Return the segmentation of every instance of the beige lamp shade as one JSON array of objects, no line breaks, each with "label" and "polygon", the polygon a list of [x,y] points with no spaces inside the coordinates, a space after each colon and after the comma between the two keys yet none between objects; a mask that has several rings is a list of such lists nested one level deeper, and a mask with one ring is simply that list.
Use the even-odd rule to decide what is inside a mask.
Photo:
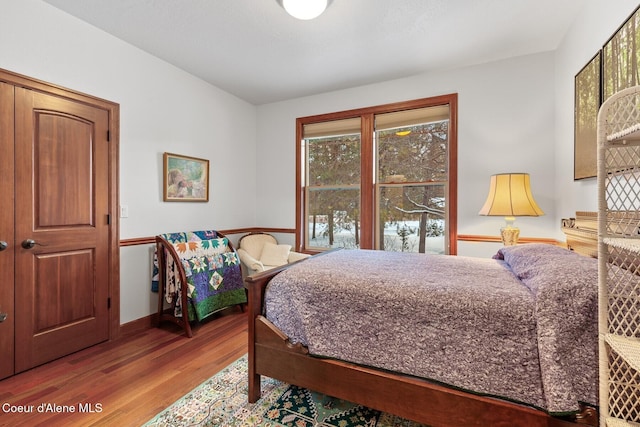
[{"label": "beige lamp shade", "polygon": [[502,241],[504,245],[514,245],[518,243],[520,229],[513,226],[516,216],[539,216],[544,214],[535,201],[531,191],[529,174],[523,173],[507,173],[492,175],[491,177],[489,194],[485,203],[479,213],[480,215],[497,216],[504,216],[506,221],[506,226],[500,229]]},{"label": "beige lamp shade", "polygon": [[480,215],[512,217],[519,216],[538,216],[545,214],[539,207],[533,197],[530,186],[530,178],[528,173],[506,173],[493,175],[491,177],[489,194],[484,205],[479,213]]}]

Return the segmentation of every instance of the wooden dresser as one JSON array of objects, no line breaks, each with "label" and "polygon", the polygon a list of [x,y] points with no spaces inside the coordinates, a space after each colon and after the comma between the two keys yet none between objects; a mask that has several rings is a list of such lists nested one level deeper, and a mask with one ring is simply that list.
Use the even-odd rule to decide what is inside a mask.
[{"label": "wooden dresser", "polygon": [[577,211],[575,218],[562,219],[562,230],[566,236],[567,247],[571,250],[584,255],[596,258],[598,254],[597,241],[598,217],[597,212]]}]

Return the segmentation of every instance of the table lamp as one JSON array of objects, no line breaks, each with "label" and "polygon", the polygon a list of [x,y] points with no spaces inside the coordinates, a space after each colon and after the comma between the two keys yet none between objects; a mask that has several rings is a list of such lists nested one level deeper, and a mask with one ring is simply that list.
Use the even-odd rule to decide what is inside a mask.
[{"label": "table lamp", "polygon": [[514,226],[515,217],[520,216],[539,216],[545,214],[538,206],[533,197],[530,186],[530,178],[528,173],[504,173],[502,174],[496,174],[491,176],[490,187],[489,193],[486,201],[479,213],[480,215],[495,216],[504,216],[506,221],[506,226],[500,229],[503,245],[508,246],[517,244],[520,230]]}]

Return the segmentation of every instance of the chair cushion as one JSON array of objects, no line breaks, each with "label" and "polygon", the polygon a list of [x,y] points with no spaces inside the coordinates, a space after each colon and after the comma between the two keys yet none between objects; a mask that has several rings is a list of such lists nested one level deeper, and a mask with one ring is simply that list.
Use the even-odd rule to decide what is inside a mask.
[{"label": "chair cushion", "polygon": [[291,249],[291,245],[283,244],[277,244],[265,242],[262,250],[260,260],[264,266],[278,266],[287,264],[289,255]]}]

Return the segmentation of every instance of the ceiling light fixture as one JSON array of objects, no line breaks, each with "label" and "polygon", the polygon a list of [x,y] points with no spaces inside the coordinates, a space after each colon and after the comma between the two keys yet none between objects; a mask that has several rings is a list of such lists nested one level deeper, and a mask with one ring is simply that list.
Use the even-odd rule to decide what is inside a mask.
[{"label": "ceiling light fixture", "polygon": [[321,15],[326,9],[332,0],[277,0],[290,15],[301,20],[311,20]]}]

